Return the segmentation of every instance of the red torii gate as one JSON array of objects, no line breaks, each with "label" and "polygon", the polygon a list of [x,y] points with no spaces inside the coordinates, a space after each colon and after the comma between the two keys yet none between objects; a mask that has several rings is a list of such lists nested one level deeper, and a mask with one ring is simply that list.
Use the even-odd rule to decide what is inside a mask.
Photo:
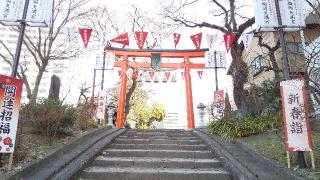
[{"label": "red torii gate", "polygon": [[190,73],[190,69],[201,69],[205,68],[205,64],[198,64],[190,62],[190,58],[194,58],[205,57],[205,51],[208,51],[208,49],[192,50],[168,50],[166,49],[162,50],[146,49],[142,50],[134,49],[126,49],[122,48],[106,47],[104,51],[114,53],[115,56],[120,56],[124,60],[113,63],[115,67],[122,67],[121,83],[119,99],[117,115],[116,126],[118,128],[124,128],[124,116],[125,110],[126,94],[127,76],[125,72],[127,71],[129,67],[138,68],[151,68],[151,63],[141,62],[130,62],[129,59],[131,57],[150,57],[151,59],[152,54],[160,54],[161,57],[170,58],[184,58],[184,62],[180,63],[161,63],[161,68],[171,68],[180,69],[184,68],[184,72],[186,88],[187,117],[188,123],[187,128],[195,128],[194,117],[193,103],[192,90],[192,86]]}]

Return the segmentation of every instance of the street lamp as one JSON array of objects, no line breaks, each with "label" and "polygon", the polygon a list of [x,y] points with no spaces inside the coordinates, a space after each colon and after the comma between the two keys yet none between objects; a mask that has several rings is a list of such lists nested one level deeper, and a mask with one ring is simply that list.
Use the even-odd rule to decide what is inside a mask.
[{"label": "street lamp", "polygon": [[114,128],[115,127],[113,123],[113,115],[116,108],[117,107],[113,104],[112,100],[107,106],[108,110],[108,126],[110,126]]},{"label": "street lamp", "polygon": [[204,125],[204,120],[205,110],[206,106],[202,103],[199,103],[197,107],[199,116],[200,118],[200,127],[203,127]]}]

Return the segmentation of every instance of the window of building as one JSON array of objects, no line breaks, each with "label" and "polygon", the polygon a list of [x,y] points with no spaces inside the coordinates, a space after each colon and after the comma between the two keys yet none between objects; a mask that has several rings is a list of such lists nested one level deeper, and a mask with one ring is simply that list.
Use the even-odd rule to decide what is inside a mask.
[{"label": "window of building", "polygon": [[254,77],[255,76],[261,72],[262,72],[263,69],[262,66],[263,59],[261,55],[257,56],[251,63],[251,73]]},{"label": "window of building", "polygon": [[301,42],[287,42],[287,51],[291,53],[300,54],[302,54],[303,56],[304,52],[303,46]]}]

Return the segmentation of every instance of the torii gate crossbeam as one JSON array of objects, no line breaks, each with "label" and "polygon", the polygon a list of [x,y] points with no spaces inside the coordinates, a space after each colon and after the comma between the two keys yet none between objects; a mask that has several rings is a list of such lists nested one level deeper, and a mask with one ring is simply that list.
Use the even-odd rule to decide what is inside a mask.
[{"label": "torii gate crossbeam", "polygon": [[208,51],[208,49],[192,50],[173,50],[169,49],[159,50],[149,49],[143,50],[106,47],[104,51],[114,53],[115,56],[120,56],[124,60],[113,63],[115,67],[122,67],[121,84],[119,95],[118,109],[117,113],[116,128],[124,128],[124,126],[126,94],[127,76],[125,72],[127,71],[129,67],[138,68],[151,68],[151,63],[141,62],[130,62],[129,59],[131,57],[151,57],[153,53],[158,53],[161,57],[170,58],[183,58],[185,62],[179,63],[161,63],[161,68],[167,68],[184,69],[185,82],[186,86],[186,92],[187,114],[187,118],[188,122],[187,127],[193,129],[191,128],[195,128],[194,117],[193,103],[192,90],[192,85],[190,73],[190,69],[201,69],[205,68],[205,64],[195,63],[191,62],[189,58],[196,58],[205,57],[205,51]]}]

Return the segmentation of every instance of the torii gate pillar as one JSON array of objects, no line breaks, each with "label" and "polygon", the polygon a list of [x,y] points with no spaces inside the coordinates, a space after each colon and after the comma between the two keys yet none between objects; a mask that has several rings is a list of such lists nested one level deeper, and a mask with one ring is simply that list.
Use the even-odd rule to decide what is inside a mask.
[{"label": "torii gate pillar", "polygon": [[184,71],[186,90],[186,98],[187,114],[187,118],[188,122],[187,123],[187,127],[191,129],[195,128],[194,117],[193,101],[192,90],[192,85],[190,73],[190,66],[189,68],[190,62],[190,57],[186,56],[184,58],[185,68],[184,66]]}]

